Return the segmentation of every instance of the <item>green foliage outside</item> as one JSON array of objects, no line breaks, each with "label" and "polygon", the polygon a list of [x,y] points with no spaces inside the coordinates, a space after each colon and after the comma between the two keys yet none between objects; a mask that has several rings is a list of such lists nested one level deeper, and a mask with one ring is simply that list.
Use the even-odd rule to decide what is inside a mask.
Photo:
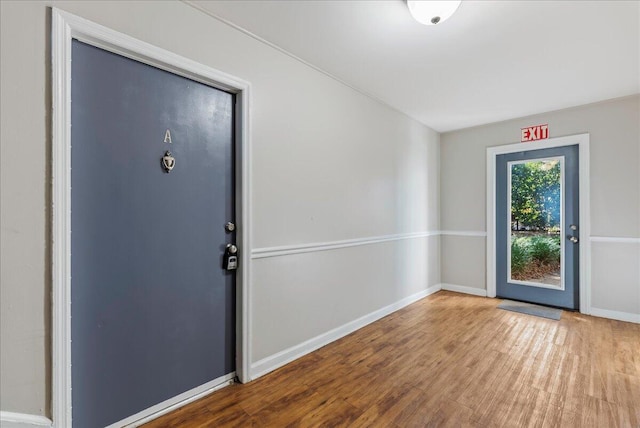
[{"label": "green foliage outside", "polygon": [[512,230],[511,245],[511,274],[513,279],[522,280],[529,280],[559,275],[561,258],[560,227],[560,190],[561,166],[559,160],[543,160],[511,165],[511,226]]},{"label": "green foliage outside", "polygon": [[539,235],[535,236],[530,236],[512,237],[511,246],[511,270],[513,278],[522,280],[540,277],[547,273],[554,271],[559,270],[561,249],[560,236],[546,236]]},{"label": "green foliage outside", "polygon": [[512,223],[514,230],[521,230],[525,227],[529,230],[550,230],[559,228],[560,218],[560,163],[556,161],[538,161],[513,165],[511,171],[512,193],[511,197]]},{"label": "green foliage outside", "polygon": [[530,262],[532,258],[529,249],[529,238],[522,237],[524,238],[516,238],[512,239],[511,246],[511,265],[512,275],[521,275],[524,271],[526,267]]}]

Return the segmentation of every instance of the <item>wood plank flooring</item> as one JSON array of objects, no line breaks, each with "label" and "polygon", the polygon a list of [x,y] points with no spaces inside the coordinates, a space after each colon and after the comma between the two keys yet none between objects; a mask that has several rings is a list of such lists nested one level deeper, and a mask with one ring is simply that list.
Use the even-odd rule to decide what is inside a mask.
[{"label": "wood plank flooring", "polygon": [[237,384],[225,388],[149,423],[144,427],[335,427],[339,426],[358,427],[640,427],[640,325],[587,316],[565,311],[560,322],[497,309],[500,300],[441,291],[384,318],[246,385]]}]

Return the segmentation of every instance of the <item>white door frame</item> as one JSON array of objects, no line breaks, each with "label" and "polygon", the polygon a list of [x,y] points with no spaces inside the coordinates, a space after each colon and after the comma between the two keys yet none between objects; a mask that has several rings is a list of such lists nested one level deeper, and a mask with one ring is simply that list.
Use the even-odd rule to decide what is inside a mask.
[{"label": "white door frame", "polygon": [[578,145],[579,149],[579,206],[580,223],[579,236],[580,240],[579,253],[579,288],[580,312],[586,314],[591,313],[590,266],[590,215],[589,156],[589,134],[586,133],[533,142],[509,144],[487,148],[486,178],[487,212],[487,238],[486,245],[487,297],[496,298],[496,214],[495,210],[496,186],[496,160],[498,155],[533,150]]},{"label": "white door frame", "polygon": [[[71,306],[71,119],[71,41],[76,39],[89,44],[196,81],[236,94],[236,207],[241,264],[237,272],[236,373],[242,383],[250,381],[249,359],[251,354],[250,307],[251,235],[250,184],[250,83],[165,50],[58,9],[52,7],[52,251],[52,397],[53,427],[71,427]],[[216,388],[194,391],[191,396],[179,395],[174,403],[167,399],[165,410],[149,409],[153,417]]]}]

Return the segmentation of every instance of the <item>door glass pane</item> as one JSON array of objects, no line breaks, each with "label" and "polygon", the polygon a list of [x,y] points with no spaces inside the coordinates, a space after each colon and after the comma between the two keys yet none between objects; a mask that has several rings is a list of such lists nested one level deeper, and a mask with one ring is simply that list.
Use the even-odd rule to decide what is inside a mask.
[{"label": "door glass pane", "polygon": [[549,158],[509,162],[508,167],[509,197],[508,224],[510,229],[508,251],[508,281],[524,285],[564,289],[563,275],[564,271],[562,262],[564,245],[562,226],[563,222],[563,191],[564,157]]}]

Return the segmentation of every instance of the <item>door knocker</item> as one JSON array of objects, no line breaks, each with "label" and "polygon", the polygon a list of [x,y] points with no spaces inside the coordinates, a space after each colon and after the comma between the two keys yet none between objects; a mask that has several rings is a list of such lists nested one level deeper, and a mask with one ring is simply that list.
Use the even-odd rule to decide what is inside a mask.
[{"label": "door knocker", "polygon": [[172,156],[170,151],[166,151],[165,155],[162,158],[162,165],[165,170],[166,173],[169,173],[174,168],[175,164],[175,158]]}]

